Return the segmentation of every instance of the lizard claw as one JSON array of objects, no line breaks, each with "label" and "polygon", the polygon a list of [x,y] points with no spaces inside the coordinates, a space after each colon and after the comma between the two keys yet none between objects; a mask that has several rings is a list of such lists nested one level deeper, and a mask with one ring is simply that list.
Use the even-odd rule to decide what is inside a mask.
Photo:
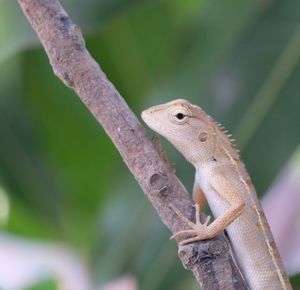
[{"label": "lizard claw", "polygon": [[170,239],[174,239],[182,235],[189,235],[194,234],[195,231],[193,230],[185,230],[177,232],[170,237]]},{"label": "lizard claw", "polygon": [[200,220],[200,209],[198,204],[195,204],[196,214],[196,223],[194,223],[187,219],[175,206],[171,204],[170,206],[175,212],[181,220],[187,224],[190,228],[191,229],[187,230],[180,231],[172,235],[170,239],[178,238],[177,237],[189,235],[190,236],[194,236],[194,237],[183,240],[180,244],[182,245],[202,240],[207,239],[210,237],[208,224],[211,218],[212,217],[208,216],[207,217],[204,223],[202,224]]},{"label": "lizard claw", "polygon": [[204,221],[203,225],[208,226],[209,221],[211,220],[211,216],[207,216],[205,222]]}]

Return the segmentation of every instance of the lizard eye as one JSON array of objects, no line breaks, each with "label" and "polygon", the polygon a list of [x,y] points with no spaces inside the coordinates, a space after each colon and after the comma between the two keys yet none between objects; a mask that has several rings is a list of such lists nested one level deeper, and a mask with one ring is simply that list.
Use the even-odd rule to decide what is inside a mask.
[{"label": "lizard eye", "polygon": [[183,120],[186,116],[182,113],[178,113],[174,116],[179,120]]},{"label": "lizard eye", "polygon": [[182,124],[186,122],[188,122],[187,121],[189,117],[189,112],[183,108],[177,108],[171,112],[171,121],[174,123],[178,124]]}]

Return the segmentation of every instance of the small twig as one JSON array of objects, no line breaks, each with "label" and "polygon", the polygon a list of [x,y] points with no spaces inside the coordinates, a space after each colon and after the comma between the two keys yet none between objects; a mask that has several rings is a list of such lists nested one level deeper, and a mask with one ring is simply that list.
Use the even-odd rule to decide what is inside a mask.
[{"label": "small twig", "polygon": [[[119,151],[128,167],[157,211],[164,224],[174,233],[187,228],[168,205],[173,204],[187,217],[192,218],[194,214],[193,204],[185,189],[169,167],[160,157],[139,121],[129,108],[123,99],[85,48],[85,42],[79,29],[71,20],[57,0],[19,0],[20,5],[43,45],[55,73],[65,84],[73,89],[105,130]],[[180,259],[185,267],[192,270],[197,280],[203,289],[247,289],[230,255],[229,247],[224,236],[220,235],[211,240],[180,247],[179,252]]]}]

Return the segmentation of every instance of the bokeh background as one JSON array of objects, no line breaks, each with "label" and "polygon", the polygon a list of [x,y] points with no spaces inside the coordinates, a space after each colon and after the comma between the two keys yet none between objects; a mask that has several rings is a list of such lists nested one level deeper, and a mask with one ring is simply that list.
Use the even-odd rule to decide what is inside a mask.
[{"label": "bokeh background", "polygon": [[[46,56],[30,26],[23,15],[16,1],[0,0],[0,282],[0,290],[32,289],[118,289],[199,289],[191,273],[183,269],[177,257],[176,243],[168,240],[170,232],[164,227],[107,136],[76,95],[54,76]],[[198,104],[233,133],[254,183],[260,195],[280,189],[278,195],[266,200],[271,218],[281,220],[289,211],[293,224],[277,229],[285,247],[293,252],[285,255],[285,262],[291,274],[294,288],[299,290],[300,254],[300,239],[296,238],[300,227],[300,112],[300,2],[289,0],[221,1],[211,0],[60,0],[68,13],[83,31],[88,49],[137,115],[146,107],[181,97]],[[177,174],[191,193],[195,170],[163,139],[164,146],[172,163],[176,164]],[[107,284],[116,280],[121,283],[116,287]],[[280,201],[277,207],[270,200]],[[125,287],[125,281],[132,281]],[[292,240],[293,246],[287,243]]]}]

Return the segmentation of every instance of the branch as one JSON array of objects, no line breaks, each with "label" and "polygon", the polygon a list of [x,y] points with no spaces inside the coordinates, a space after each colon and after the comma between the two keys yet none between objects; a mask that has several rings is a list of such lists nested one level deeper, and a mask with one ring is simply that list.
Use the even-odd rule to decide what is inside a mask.
[{"label": "branch", "polygon": [[[169,207],[170,203],[174,204],[184,215],[193,220],[194,216],[193,204],[185,189],[169,167],[159,155],[149,137],[145,134],[145,130],[117,91],[85,48],[85,43],[79,28],[74,24],[57,0],[18,0],[19,4],[38,36],[48,56],[55,74],[68,86],[73,89],[102,126],[117,148],[126,164],[136,179],[156,210],[164,224],[174,233],[180,230],[186,229],[186,225],[181,221]],[[241,276],[230,255],[230,248],[223,234],[214,238],[214,239],[179,247],[179,256],[185,268],[190,269],[203,289],[247,289]]]}]

